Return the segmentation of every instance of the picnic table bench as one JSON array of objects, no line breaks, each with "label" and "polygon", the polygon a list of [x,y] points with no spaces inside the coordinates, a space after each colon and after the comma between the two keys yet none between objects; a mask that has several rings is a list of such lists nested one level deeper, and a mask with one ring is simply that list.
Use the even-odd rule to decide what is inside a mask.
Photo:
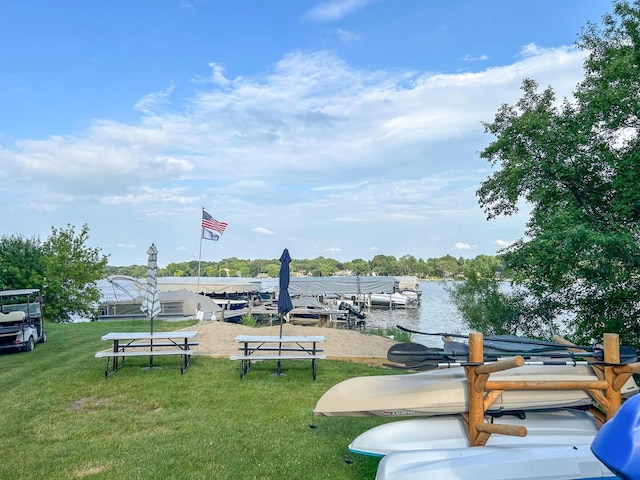
[{"label": "picnic table bench", "polygon": [[316,360],[325,359],[326,355],[322,354],[323,350],[316,345],[325,341],[325,336],[268,336],[238,335],[234,340],[242,345],[238,347],[242,354],[230,356],[230,360],[240,360],[240,377],[243,378],[249,370],[252,361],[269,360],[278,360],[278,375],[280,371],[280,360],[310,360],[314,381],[317,375]]},{"label": "picnic table bench", "polygon": [[174,331],[172,332],[112,332],[100,337],[104,340],[113,342],[113,349],[100,351],[95,354],[95,358],[105,358],[105,376],[107,377],[116,372],[123,365],[125,357],[149,357],[149,366],[153,367],[153,358],[159,356],[180,355],[180,373],[184,373],[190,364],[190,356],[196,352],[190,348],[199,344],[191,340],[197,335],[197,331]]}]

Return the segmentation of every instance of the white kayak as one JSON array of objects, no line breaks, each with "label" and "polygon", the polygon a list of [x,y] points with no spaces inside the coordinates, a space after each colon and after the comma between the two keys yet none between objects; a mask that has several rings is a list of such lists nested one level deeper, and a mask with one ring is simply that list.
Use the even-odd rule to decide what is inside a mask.
[{"label": "white kayak", "polygon": [[525,480],[612,479],[618,478],[594,456],[588,445],[573,446],[569,445],[534,445],[525,447],[503,446],[491,446],[454,449],[427,450],[391,453],[380,461],[377,472],[376,480],[476,480],[481,479],[504,480]]},{"label": "white kayak", "polygon": [[[394,452],[403,451],[462,448],[469,447],[468,437],[465,430],[464,423],[460,415],[449,415],[396,421],[374,427],[355,438],[349,446],[349,450],[354,453],[375,456],[383,456]],[[521,437],[492,433],[485,446],[567,445],[590,445],[598,431],[598,426],[592,415],[584,411],[560,409],[524,412],[524,418],[509,414],[494,418],[487,416],[485,421],[489,423],[522,426],[527,428],[527,436]]]},{"label": "white kayak", "polygon": [[[454,414],[468,411],[468,384],[463,366],[408,374],[357,377],[345,380],[333,386],[321,396],[314,409],[315,415],[360,417],[383,416],[425,416]],[[589,405],[593,403],[592,398],[583,390],[505,390],[490,407],[488,411],[545,409]],[[566,366],[525,365],[516,368],[491,374],[491,380],[540,380],[577,381],[598,379],[589,365]],[[631,377],[622,389],[622,395],[629,395],[638,392],[638,386]]]}]

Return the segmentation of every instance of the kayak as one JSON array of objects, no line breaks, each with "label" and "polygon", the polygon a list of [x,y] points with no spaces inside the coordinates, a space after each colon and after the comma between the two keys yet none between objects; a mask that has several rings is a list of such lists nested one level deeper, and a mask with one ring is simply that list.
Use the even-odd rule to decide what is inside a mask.
[{"label": "kayak", "polygon": [[640,476],[640,396],[636,395],[625,401],[612,419],[605,423],[596,436],[591,446],[592,451],[596,457],[624,480],[638,480]]},{"label": "kayak", "polygon": [[444,449],[397,452],[385,456],[378,465],[376,480],[422,480],[426,479],[449,480],[476,480],[481,479],[504,480],[534,480],[599,479],[614,479],[618,477],[594,456],[589,445],[533,445],[524,447],[503,446],[468,447],[457,449]]},{"label": "kayak", "polygon": [[[407,374],[356,377],[342,381],[325,392],[317,402],[313,411],[315,415],[326,416],[368,417],[377,416],[389,417],[410,416],[424,416],[457,414],[468,411],[468,384],[463,366]],[[504,390],[486,411],[527,410],[583,406],[593,404],[592,398],[583,390]],[[557,366],[525,365],[516,368],[491,374],[491,379],[510,381],[536,380],[581,381],[598,379],[590,366],[586,365],[569,366],[565,365]],[[621,395],[629,395],[638,391],[638,386],[631,377],[622,388]]]},{"label": "kayak", "polygon": [[[374,427],[355,438],[348,448],[353,453],[380,457],[398,451],[413,451],[435,449],[445,449],[470,447],[463,420],[460,415],[440,416],[394,421]],[[485,446],[569,445],[590,445],[598,432],[598,426],[593,416],[585,411],[572,409],[560,409],[523,412],[515,412],[498,416],[487,415],[484,419],[486,423],[526,426],[527,436],[521,437],[494,433],[489,438]]]}]

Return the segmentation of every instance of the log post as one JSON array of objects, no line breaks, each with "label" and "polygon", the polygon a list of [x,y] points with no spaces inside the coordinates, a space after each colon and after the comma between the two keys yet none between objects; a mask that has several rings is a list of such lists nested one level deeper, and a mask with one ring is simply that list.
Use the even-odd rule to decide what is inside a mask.
[{"label": "log post", "polygon": [[[466,367],[468,380],[468,394],[469,416],[467,433],[469,438],[469,443],[471,447],[479,445],[478,439],[479,431],[477,427],[484,422],[484,388],[478,388],[482,382],[476,383],[478,376],[475,365],[470,367]],[[483,335],[480,333],[469,333],[469,362],[474,363],[482,363],[484,358],[483,347]]]},{"label": "log post", "polygon": [[[604,371],[606,380],[608,384],[606,391],[606,397],[609,404],[606,412],[607,416],[607,420],[610,420],[621,406],[621,397],[620,390],[616,390],[614,386],[616,378],[616,374],[613,366],[605,366]],[[605,332],[604,337],[604,360],[606,363],[619,364],[620,362],[619,335]]]}]

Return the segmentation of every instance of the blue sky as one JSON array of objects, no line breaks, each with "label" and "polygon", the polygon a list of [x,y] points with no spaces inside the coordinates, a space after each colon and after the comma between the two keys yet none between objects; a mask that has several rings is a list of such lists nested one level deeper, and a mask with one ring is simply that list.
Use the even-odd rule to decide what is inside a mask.
[{"label": "blue sky", "polygon": [[202,260],[215,261],[225,258],[278,258],[286,246],[294,258],[370,259],[377,255],[428,257],[492,255],[524,234],[527,206],[517,216],[487,221],[474,193],[492,170],[477,154],[492,141],[480,123],[492,120],[500,104],[517,102],[524,77],[553,87],[559,98],[570,95],[582,76],[583,53],[573,47],[581,29],[613,9],[611,2],[598,0],[339,0],[317,1],[291,0],[98,0],[94,1],[0,0],[0,234],[47,238],[52,227],[89,225],[91,247],[100,247],[111,265],[145,264],[148,245],[157,244],[159,265],[199,259],[201,207],[229,226],[218,242],[202,242]]}]

